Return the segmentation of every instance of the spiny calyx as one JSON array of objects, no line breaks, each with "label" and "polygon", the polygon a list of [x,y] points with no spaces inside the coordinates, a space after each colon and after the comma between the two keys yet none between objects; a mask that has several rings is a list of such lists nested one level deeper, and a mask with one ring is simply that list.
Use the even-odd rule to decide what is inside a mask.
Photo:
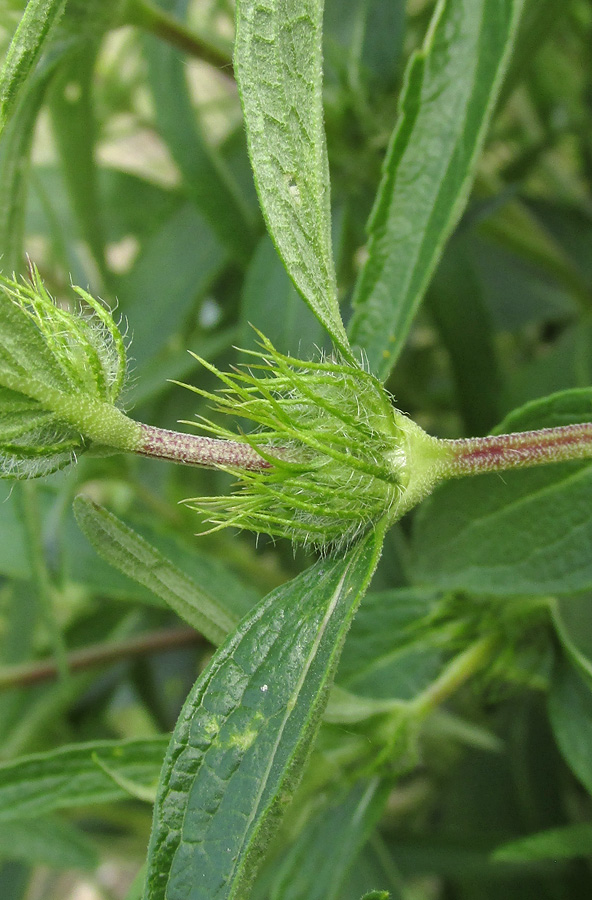
[{"label": "spiny calyx", "polygon": [[[226,467],[240,478],[238,491],[229,497],[198,497],[185,502],[205,515],[213,530],[230,525],[290,538],[294,542],[334,548],[346,546],[382,519],[394,521],[425,495],[437,479],[440,444],[392,406],[391,399],[378,380],[359,365],[337,357],[305,362],[279,353],[261,333],[261,351],[249,351],[254,363],[225,374],[201,359],[202,364],[220,378],[225,385],[215,394],[192,387],[199,394],[215,402],[215,410],[255,423],[257,429],[239,437],[270,463],[269,467],[247,472]],[[201,426],[218,437],[237,441],[237,434],[207,420]]]},{"label": "spiny calyx", "polygon": [[30,267],[30,282],[18,282],[0,276],[0,477],[20,478],[45,475],[70,463],[96,440],[99,432],[117,434],[137,425],[126,418],[116,407],[124,382],[126,362],[123,338],[108,311],[81,288],[73,287],[78,297],[73,310],[60,307],[46,291],[35,266]]}]

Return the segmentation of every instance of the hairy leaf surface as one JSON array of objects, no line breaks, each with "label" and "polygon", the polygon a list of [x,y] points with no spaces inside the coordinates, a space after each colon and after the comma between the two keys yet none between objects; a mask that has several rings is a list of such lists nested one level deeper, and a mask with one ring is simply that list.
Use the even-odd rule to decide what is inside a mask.
[{"label": "hairy leaf surface", "polygon": [[192,691],[178,721],[165,761],[157,802],[149,854],[146,900],[215,900],[242,896],[258,865],[271,826],[292,793],[310,748],[345,635],[359,600],[374,569],[381,546],[381,535],[374,533],[367,536],[341,560],[323,560],[267,596],[222,647]]},{"label": "hairy leaf surface", "polygon": [[44,48],[51,29],[61,18],[67,0],[32,0],[27,4],[22,18],[8,50],[0,76],[0,131],[1,133],[18,100],[20,89],[35,66]]},{"label": "hairy leaf surface", "polygon": [[322,110],[322,0],[240,0],[237,6],[237,25],[235,66],[243,107],[251,161],[261,204],[268,229],[289,274],[300,293],[340,347],[347,351],[348,343],[340,316],[332,251],[329,176]]}]

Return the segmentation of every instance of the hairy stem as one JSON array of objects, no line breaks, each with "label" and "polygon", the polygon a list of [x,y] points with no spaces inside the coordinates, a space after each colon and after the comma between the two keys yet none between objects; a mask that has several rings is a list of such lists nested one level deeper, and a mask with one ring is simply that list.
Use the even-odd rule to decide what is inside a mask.
[{"label": "hairy stem", "polygon": [[592,458],[592,423],[584,423],[539,430],[456,440],[441,441],[451,452],[443,477],[458,477],[559,462]]},{"label": "hairy stem", "polygon": [[[160,630],[132,637],[126,640],[96,644],[71,652],[67,657],[67,665],[70,672],[81,671],[92,667],[105,665],[148,653],[159,652],[199,643],[205,642],[205,638],[193,629],[185,627]],[[0,668],[0,690],[4,690],[34,684],[55,678],[59,672],[56,660],[50,659]]]},{"label": "hairy stem", "polygon": [[271,464],[247,444],[228,440],[224,440],[171,431],[153,426],[142,424],[141,429],[142,440],[135,452],[150,457],[164,459],[180,463],[210,468],[230,466],[248,470],[262,470],[271,468]]}]

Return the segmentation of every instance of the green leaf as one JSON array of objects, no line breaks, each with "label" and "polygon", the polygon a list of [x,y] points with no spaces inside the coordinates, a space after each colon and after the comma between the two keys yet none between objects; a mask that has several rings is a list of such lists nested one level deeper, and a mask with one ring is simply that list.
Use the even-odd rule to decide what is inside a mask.
[{"label": "green leaf", "polygon": [[[484,475],[448,483],[437,490],[421,507],[414,523],[411,563],[413,581],[442,588],[460,589],[502,596],[523,593],[549,593],[566,594],[592,587],[592,467],[589,462],[571,462],[495,475]],[[495,429],[496,433],[514,432],[581,422],[592,421],[592,389],[581,389],[559,393],[529,404],[511,414]]]},{"label": "green leaf", "polygon": [[295,286],[339,347],[347,354],[349,345],[340,316],[332,251],[329,177],[322,108],[322,0],[241,0],[237,5],[237,28],[235,50],[235,69],[243,106],[250,156],[260,201],[269,232]]},{"label": "green leaf", "polygon": [[111,513],[84,497],[79,495],[74,502],[74,509],[78,524],[99,555],[120,571],[149,589],[164,600],[180,616],[213,643],[218,645],[236,625],[236,619],[191,578],[182,572],[156,549]]},{"label": "green leaf", "polygon": [[400,353],[441,252],[465,206],[478,159],[510,57],[523,6],[523,0],[441,0],[437,3],[423,48],[412,57],[407,68],[398,121],[391,140],[382,179],[369,225],[368,256],[354,293],[354,314],[349,331],[351,342],[365,349],[372,370],[383,379],[388,376]]},{"label": "green leaf", "polygon": [[[118,286],[118,293],[133,332],[133,355],[140,384],[144,374],[168,343],[178,343],[177,335],[181,332],[193,307],[204,295],[227,261],[224,249],[204,219],[190,202],[181,205],[168,217],[160,223],[158,228],[144,243],[142,250],[131,271],[122,278]],[[188,350],[187,346],[183,341],[183,350]]]},{"label": "green leaf", "polygon": [[457,403],[468,434],[485,434],[500,418],[501,381],[495,350],[492,318],[483,300],[482,287],[472,264],[470,244],[455,237],[448,246],[426,297],[426,304],[449,356],[456,389]]},{"label": "green leaf", "polygon": [[14,819],[35,819],[57,810],[128,799],[129,793],[97,764],[96,759],[123,778],[146,788],[153,787],[157,782],[169,736],[132,741],[101,741],[62,747],[56,750],[18,758],[0,766],[0,822],[8,822]]},{"label": "green leaf", "polygon": [[270,893],[270,900],[340,900],[342,887],[352,866],[356,864],[356,857],[381,817],[389,792],[377,777],[370,780],[362,780],[350,788],[342,790],[337,797],[308,823],[290,850],[280,870]]},{"label": "green leaf", "polygon": [[20,92],[28,76],[32,72],[44,49],[51,30],[61,17],[67,0],[31,0],[27,4],[19,25],[10,45],[0,76],[0,133],[2,132],[7,121],[16,106]]},{"label": "green leaf", "polygon": [[[218,149],[210,143],[196,116],[189,94],[186,76],[186,60],[173,47],[148,35],[145,40],[148,75],[154,101],[158,127],[184,179],[189,195],[220,241],[242,265],[246,263],[253,248],[256,230],[256,221]],[[173,4],[175,13],[181,19],[188,5],[186,0],[178,0]]]},{"label": "green leaf", "polygon": [[40,864],[59,869],[73,868],[91,870],[98,865],[98,857],[93,848],[80,832],[66,822],[51,818],[40,819],[13,820],[9,823],[0,823],[0,856],[12,859],[19,859],[35,864]]},{"label": "green leaf", "polygon": [[81,288],[73,288],[85,305],[79,302],[73,311],[65,310],[48,294],[35,267],[31,266],[30,283],[11,281],[0,275],[0,475],[17,478],[38,476],[55,470],[75,460],[75,451],[83,452],[93,441],[100,445],[115,445],[122,449],[134,449],[139,441],[141,426],[126,417],[115,405],[121,392],[126,370],[126,355],[123,339],[109,312]]},{"label": "green leaf", "polygon": [[269,237],[265,236],[261,241],[248,268],[243,288],[241,311],[242,331],[240,341],[240,348],[255,349],[257,345],[257,336],[252,326],[259,328],[280,352],[303,359],[311,358],[318,354],[318,348],[322,346],[325,335],[321,325],[301,299],[290,279]]},{"label": "green leaf", "polygon": [[577,824],[547,830],[504,844],[493,852],[493,860],[503,862],[529,862],[548,859],[556,860],[592,856],[592,824]]},{"label": "green leaf", "polygon": [[554,667],[548,699],[549,716],[554,735],[562,755],[573,772],[592,796],[592,680],[584,678],[580,672],[563,655],[559,655]]},{"label": "green leaf", "polygon": [[337,676],[337,684],[353,693],[382,700],[393,698],[400,700],[411,700],[434,680],[441,668],[442,658],[441,650],[430,641],[421,625],[437,607],[437,595],[435,591],[413,588],[404,589],[369,593],[355,620],[341,659]]},{"label": "green leaf", "polygon": [[378,890],[373,890],[363,896],[362,900],[389,900],[390,894],[388,891]]},{"label": "green leaf", "polygon": [[382,541],[380,529],[361,540],[342,560],[322,560],[290,582],[269,594],[220,649],[192,691],[178,721],[164,764],[150,845],[146,900],[207,900],[244,896],[256,869],[273,826],[298,781],[317,727],[345,635],[356,607],[375,568]]},{"label": "green leaf", "polygon": [[54,138],[59,151],[62,171],[68,190],[72,208],[76,215],[81,235],[86,242],[101,273],[105,275],[104,239],[101,203],[98,188],[98,178],[94,152],[97,136],[97,125],[95,118],[92,91],[98,41],[91,43],[86,42],[63,61],[53,81],[50,92],[50,108]]},{"label": "green leaf", "polygon": [[53,71],[51,67],[46,67],[42,72],[37,72],[26,86],[19,101],[18,115],[12,117],[2,132],[0,144],[0,246],[2,250],[2,265],[10,272],[20,270],[23,264],[23,239],[30,154],[35,125]]}]

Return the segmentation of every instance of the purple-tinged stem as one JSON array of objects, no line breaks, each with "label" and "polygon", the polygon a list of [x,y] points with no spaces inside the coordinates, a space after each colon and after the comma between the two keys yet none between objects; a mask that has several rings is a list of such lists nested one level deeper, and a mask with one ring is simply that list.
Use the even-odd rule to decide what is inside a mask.
[{"label": "purple-tinged stem", "polygon": [[456,440],[447,440],[440,442],[449,448],[451,456],[446,466],[446,476],[457,477],[572,460],[579,460],[592,457],[592,423],[584,423],[539,430]]},{"label": "purple-tinged stem", "polygon": [[271,463],[265,459],[248,444],[171,431],[153,426],[141,424],[141,442],[135,452],[148,457],[164,459],[180,463],[208,468],[229,466],[247,470],[263,470],[271,468]]}]

